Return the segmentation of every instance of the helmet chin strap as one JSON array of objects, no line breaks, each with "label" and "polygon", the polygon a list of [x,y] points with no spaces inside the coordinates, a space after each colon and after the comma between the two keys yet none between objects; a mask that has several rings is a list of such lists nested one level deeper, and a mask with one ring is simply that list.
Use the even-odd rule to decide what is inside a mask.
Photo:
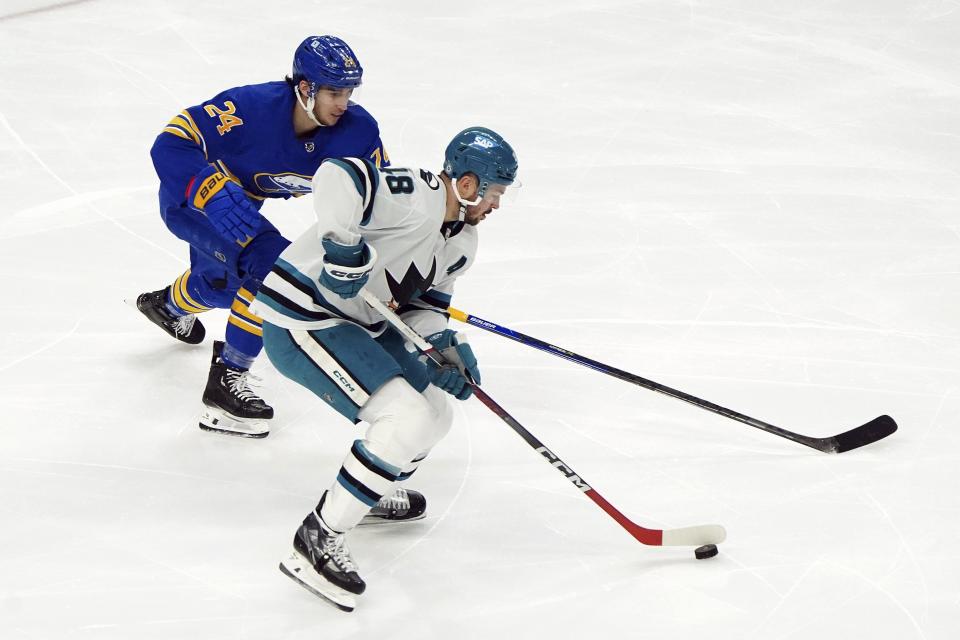
[{"label": "helmet chin strap", "polygon": [[298,102],[312,122],[316,124],[319,128],[325,126],[317,119],[313,111],[315,103],[314,94],[312,90],[308,95],[306,105],[303,101],[302,96],[299,90],[299,87],[294,87],[294,92]]},{"label": "helmet chin strap", "polygon": [[456,178],[452,182],[453,191],[460,205],[458,213],[458,221],[462,222],[465,218],[466,210],[467,206],[473,206],[478,205],[484,197],[479,188],[477,196],[474,200],[470,201],[463,198],[459,192]]}]

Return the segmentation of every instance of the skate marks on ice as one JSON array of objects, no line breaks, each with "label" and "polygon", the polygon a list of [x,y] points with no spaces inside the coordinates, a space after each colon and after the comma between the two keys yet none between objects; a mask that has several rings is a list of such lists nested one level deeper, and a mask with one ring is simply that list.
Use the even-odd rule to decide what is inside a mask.
[{"label": "skate marks on ice", "polygon": [[71,329],[60,335],[52,341],[32,351],[9,362],[0,364],[0,372],[2,372],[31,359],[57,346],[74,335],[84,320],[82,318],[77,320]]}]

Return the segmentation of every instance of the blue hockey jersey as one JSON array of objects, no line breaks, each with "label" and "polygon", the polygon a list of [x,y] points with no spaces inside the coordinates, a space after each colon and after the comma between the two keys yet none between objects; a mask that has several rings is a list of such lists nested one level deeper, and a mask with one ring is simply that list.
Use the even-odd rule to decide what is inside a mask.
[{"label": "blue hockey jersey", "polygon": [[352,103],[335,126],[318,128],[304,136],[296,136],[293,126],[293,112],[297,105],[293,88],[283,81],[232,88],[199,105],[187,108],[175,116],[158,136],[151,150],[151,155],[161,183],[160,194],[161,208],[185,206],[188,185],[199,172],[212,165],[241,185],[258,208],[266,198],[286,198],[310,193],[313,176],[324,159],[349,156],[368,158],[378,166],[389,166],[389,161],[384,151],[376,120],[361,106]]}]

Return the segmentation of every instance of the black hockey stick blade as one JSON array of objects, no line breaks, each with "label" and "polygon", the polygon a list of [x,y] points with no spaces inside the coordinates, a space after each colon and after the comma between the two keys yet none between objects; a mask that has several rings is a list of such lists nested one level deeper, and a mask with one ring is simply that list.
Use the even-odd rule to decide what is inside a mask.
[{"label": "black hockey stick blade", "polygon": [[896,421],[890,415],[882,415],[866,423],[848,431],[826,439],[826,447],[820,450],[830,453],[841,453],[867,445],[882,439],[896,432],[898,428]]},{"label": "black hockey stick blade", "polygon": [[619,379],[680,400],[706,410],[828,454],[840,453],[861,447],[889,436],[897,430],[897,424],[890,416],[884,415],[849,431],[830,437],[814,437],[787,430],[648,379],[616,368],[496,324],[451,307],[446,311],[455,319],[527,345]]}]

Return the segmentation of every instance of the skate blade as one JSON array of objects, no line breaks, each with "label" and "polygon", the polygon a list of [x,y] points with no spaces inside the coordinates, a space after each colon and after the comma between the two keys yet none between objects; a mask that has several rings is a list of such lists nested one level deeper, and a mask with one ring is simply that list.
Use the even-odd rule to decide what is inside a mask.
[{"label": "skate blade", "polygon": [[235,436],[251,438],[263,438],[269,435],[270,431],[266,420],[254,420],[239,418],[225,412],[204,405],[199,422],[199,426],[202,430]]},{"label": "skate blade", "polygon": [[426,518],[426,512],[423,513],[413,518],[391,519],[382,516],[368,515],[364,516],[358,524],[360,526],[372,526],[390,524],[400,524],[419,521]]},{"label": "skate blade", "polygon": [[332,584],[317,573],[306,559],[294,550],[287,558],[280,562],[279,569],[290,578],[312,593],[341,610],[347,612],[354,611],[356,604],[356,596]]}]

